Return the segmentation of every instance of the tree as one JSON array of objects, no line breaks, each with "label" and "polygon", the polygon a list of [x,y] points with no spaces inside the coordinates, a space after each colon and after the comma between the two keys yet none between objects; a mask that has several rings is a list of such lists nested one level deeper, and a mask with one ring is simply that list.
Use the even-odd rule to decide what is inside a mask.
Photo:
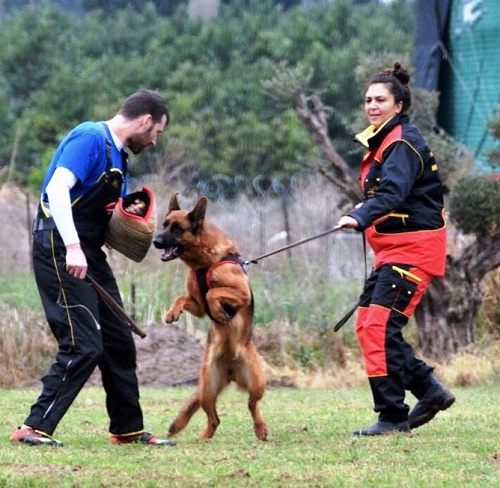
[{"label": "tree", "polygon": [[[33,121],[23,116],[32,104],[32,98],[35,93],[40,92],[53,75],[60,67],[60,61],[54,52],[61,52],[71,46],[71,35],[73,18],[58,8],[47,4],[36,6],[31,4],[18,11],[3,23],[1,33],[2,50],[0,52],[1,93],[5,95],[6,103],[2,112],[9,111],[5,119],[9,123],[4,125],[0,115],[1,139],[6,139],[6,144],[0,145],[0,167],[8,163],[11,168],[15,167],[18,174],[27,174],[26,168],[35,167],[36,153],[41,144],[30,145],[29,138],[43,139],[50,130],[45,123],[40,124],[42,131],[38,133],[33,131]],[[40,113],[39,121],[45,114]]]},{"label": "tree", "polygon": [[[460,178],[453,187],[450,200],[450,218],[464,234],[473,236],[473,241],[466,247],[458,258],[449,257],[447,265],[447,276],[455,286],[451,293],[446,293],[445,298],[448,303],[447,318],[453,333],[449,339],[461,344],[474,342],[475,320],[482,302],[483,294],[481,284],[486,274],[500,267],[500,179],[493,172],[492,174],[470,175]],[[498,108],[487,124],[495,141],[500,139],[500,112]],[[500,152],[498,146],[489,151],[489,162],[493,169],[500,168]],[[430,301],[427,309],[436,305],[443,298],[436,294],[440,291],[436,286],[435,294],[426,298]],[[421,322],[425,328],[429,323],[423,309]],[[453,326],[461,323],[461,328]]]},{"label": "tree", "polygon": [[[93,3],[99,9],[80,15],[59,8],[63,0],[40,0],[10,13],[3,23],[0,35],[0,95],[6,94],[5,112],[0,111],[1,138],[8,143],[0,146],[0,168],[9,166],[15,141],[19,141],[14,177],[18,183],[39,186],[41,174],[60,138],[73,125],[84,119],[98,120],[116,109],[123,96],[145,86],[157,89],[170,100],[173,121],[166,137],[159,141],[158,150],[135,158],[131,166],[136,175],[174,167],[183,183],[194,185],[216,174],[233,179],[242,176],[251,180],[260,175],[271,177],[291,176],[309,167],[317,152],[290,106],[283,113],[260,91],[260,81],[272,75],[272,66],[282,61],[314,68],[311,84],[325,88],[321,95],[325,105],[336,105],[328,121],[333,144],[350,165],[357,163],[357,155],[353,153],[346,121],[358,94],[353,79],[353,67],[359,57],[371,56],[371,51],[383,51],[386,44],[410,50],[411,42],[408,0],[399,0],[397,9],[382,5],[354,6],[347,0],[284,9],[273,0],[233,0],[222,5],[218,16],[208,21],[190,18],[182,5],[169,16],[160,15],[159,6],[170,2],[143,2],[120,0]],[[105,9],[115,6],[112,14]]]},{"label": "tree", "polygon": [[81,13],[82,9],[80,4],[80,0],[0,0],[0,20],[6,15],[14,11],[22,9],[30,5],[39,5],[43,4],[56,6],[67,11],[72,11],[77,13]]},{"label": "tree", "polygon": [[457,256],[447,255],[446,273],[443,278],[434,279],[415,312],[421,345],[425,354],[443,357],[455,353],[458,349],[474,343],[476,319],[483,300],[482,282],[487,273],[500,267],[500,181],[481,176],[461,178],[452,188],[450,202],[450,218],[463,233],[473,235],[475,239]]},{"label": "tree", "polygon": [[[473,241],[457,256],[447,255],[446,276],[433,280],[415,312],[415,318],[418,326],[420,345],[424,354],[430,357],[445,359],[462,348],[474,343],[475,322],[483,297],[481,282],[487,273],[500,267],[500,181],[483,176],[461,178],[453,187],[449,204],[450,218],[462,232],[474,235]],[[327,118],[332,109],[324,105],[318,94],[305,89],[308,78],[300,67],[289,68],[281,66],[275,70],[275,76],[264,84],[264,88],[273,96],[293,103],[298,117],[307,128],[314,143],[320,147],[325,163],[316,169],[340,189],[352,205],[359,203],[360,190],[349,166],[336,150],[329,135]],[[416,113],[414,119],[419,121],[424,133],[435,126],[435,118],[429,116],[432,111],[432,100],[437,98],[416,91]],[[439,144],[444,160],[444,176],[448,181],[454,165],[449,161],[450,155],[457,154],[456,145],[441,134]],[[491,133],[499,139],[500,116],[490,121]],[[492,150],[489,157],[496,165],[500,164],[497,150]],[[441,155],[434,150],[438,161]]]}]

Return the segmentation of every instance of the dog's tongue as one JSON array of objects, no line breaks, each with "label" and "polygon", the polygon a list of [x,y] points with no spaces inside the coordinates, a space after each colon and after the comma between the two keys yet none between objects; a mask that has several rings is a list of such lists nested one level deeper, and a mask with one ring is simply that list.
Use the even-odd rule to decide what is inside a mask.
[{"label": "dog's tongue", "polygon": [[161,254],[161,260],[165,261],[168,260],[168,259],[172,252],[172,251],[171,247],[170,249],[164,249]]},{"label": "dog's tongue", "polygon": [[172,248],[166,248],[162,251],[161,256],[161,260],[163,261],[167,261],[175,258],[176,257],[175,252],[176,248],[174,247]]}]

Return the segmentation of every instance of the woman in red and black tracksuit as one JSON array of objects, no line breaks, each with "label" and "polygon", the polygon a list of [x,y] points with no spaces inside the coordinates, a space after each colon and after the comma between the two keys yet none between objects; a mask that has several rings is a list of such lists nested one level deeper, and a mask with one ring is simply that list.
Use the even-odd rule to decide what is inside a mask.
[{"label": "woman in red and black tracksuit", "polygon": [[[371,126],[355,137],[367,149],[360,166],[360,181],[364,196],[363,201],[339,220],[336,227],[342,229],[353,228],[364,232],[367,240],[374,253],[374,269],[365,284],[356,313],[355,329],[362,350],[366,370],[374,400],[374,409],[379,415],[377,422],[367,427],[354,430],[353,435],[377,435],[392,432],[406,432],[430,421],[439,411],[450,407],[456,398],[432,374],[433,368],[415,357],[412,346],[405,341],[402,331],[433,276],[444,275],[446,248],[446,225],[444,217],[443,188],[434,157],[418,130],[411,124],[406,112],[411,104],[408,74],[397,61],[394,67],[376,74],[369,82],[365,94],[364,109]],[[411,412],[405,401],[405,390],[409,391],[419,400]]]}]

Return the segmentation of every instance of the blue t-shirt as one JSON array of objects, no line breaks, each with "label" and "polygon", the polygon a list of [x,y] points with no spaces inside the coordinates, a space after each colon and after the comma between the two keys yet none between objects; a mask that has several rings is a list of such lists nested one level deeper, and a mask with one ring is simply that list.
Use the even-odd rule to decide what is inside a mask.
[{"label": "blue t-shirt", "polygon": [[[94,185],[104,172],[106,168],[106,138],[111,142],[111,167],[120,169],[123,173],[121,152],[115,145],[106,124],[94,122],[84,122],[75,127],[66,135],[57,148],[46,172],[41,191],[43,200],[47,202],[46,188],[56,168],[61,167],[67,168],[76,176],[78,180],[70,192],[71,202],[82,195]],[[126,177],[124,176],[122,188],[122,196],[126,195]]]}]

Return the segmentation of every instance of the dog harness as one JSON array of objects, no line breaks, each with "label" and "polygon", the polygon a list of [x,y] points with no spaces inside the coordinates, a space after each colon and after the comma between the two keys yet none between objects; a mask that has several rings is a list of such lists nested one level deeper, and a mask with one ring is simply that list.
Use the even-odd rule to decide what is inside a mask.
[{"label": "dog harness", "polygon": [[[213,321],[215,321],[210,312],[206,296],[210,288],[211,275],[215,268],[223,264],[231,263],[240,265],[246,275],[246,271],[244,267],[244,261],[239,255],[232,253],[228,253],[217,262],[208,267],[199,268],[192,271],[196,279],[201,297],[203,301],[203,306],[206,313]],[[231,317],[235,315],[235,310],[225,310]]]}]

